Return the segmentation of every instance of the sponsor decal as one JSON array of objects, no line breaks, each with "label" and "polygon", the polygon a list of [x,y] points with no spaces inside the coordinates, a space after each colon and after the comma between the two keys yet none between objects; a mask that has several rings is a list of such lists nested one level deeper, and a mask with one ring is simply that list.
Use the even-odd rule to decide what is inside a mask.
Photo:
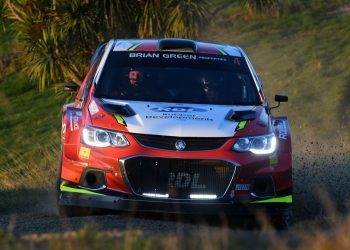
[{"label": "sponsor decal", "polygon": [[247,124],[247,121],[240,121],[237,126],[235,130],[236,131],[237,131],[241,130],[245,128]]},{"label": "sponsor decal", "polygon": [[287,122],[284,120],[279,120],[279,138],[283,140],[287,140],[288,133],[287,130],[288,132]]},{"label": "sponsor decal", "polygon": [[167,114],[169,113],[164,113],[160,115],[157,115],[147,116],[144,118],[149,119],[169,119],[187,121],[187,120],[194,121],[208,121],[212,122],[215,121],[211,118],[207,117],[197,117],[196,115],[188,114],[181,114],[175,113]]},{"label": "sponsor decal", "polygon": [[89,148],[84,147],[80,147],[79,156],[81,158],[85,159],[89,159],[90,155],[90,153],[91,149]]},{"label": "sponsor decal", "polygon": [[225,58],[216,57],[206,56],[198,56],[198,59],[205,60],[218,61],[222,61],[226,62],[228,60]]},{"label": "sponsor decal", "polygon": [[95,101],[92,101],[89,106],[89,109],[90,115],[93,115],[99,112],[99,110],[97,104],[96,105]]},{"label": "sponsor decal", "polygon": [[198,121],[213,121],[213,119],[208,117],[199,117],[195,114],[207,112],[208,110],[203,108],[183,107],[175,107],[169,106],[171,107],[156,107],[149,109],[153,111],[161,113],[163,114],[155,115],[146,115],[146,119],[173,119],[187,121],[185,120]]},{"label": "sponsor decal", "polygon": [[187,54],[169,53],[165,53],[161,54],[156,52],[150,53],[152,52],[144,52],[140,53],[140,52],[138,53],[131,53],[129,54],[129,58],[155,58],[174,59],[180,59],[191,60],[195,60],[197,59],[197,55],[193,54]]},{"label": "sponsor decal", "polygon": [[202,108],[184,107],[157,107],[155,108],[151,108],[152,111],[159,112],[172,112],[184,113],[201,112],[207,112],[207,110]]},{"label": "sponsor decal", "polygon": [[131,58],[159,58],[160,56],[160,54],[156,52],[149,52],[145,53],[130,53],[129,56]]},{"label": "sponsor decal", "polygon": [[65,139],[66,131],[66,123],[63,123],[62,126],[62,130],[61,134],[63,141]]},{"label": "sponsor decal", "polygon": [[116,119],[119,125],[120,124],[124,126],[128,126],[127,125],[125,121],[121,115],[115,114],[114,115],[114,116]]},{"label": "sponsor decal", "polygon": [[103,114],[97,114],[93,116],[93,119],[100,119],[105,117],[105,115]]},{"label": "sponsor decal", "polygon": [[75,111],[74,113],[70,113],[69,118],[70,116],[70,131],[75,131],[79,130],[79,118],[76,114]]},{"label": "sponsor decal", "polygon": [[250,189],[250,184],[236,184],[235,189],[235,190],[240,191],[249,191]]},{"label": "sponsor decal", "polygon": [[240,65],[241,64],[239,59],[238,58],[234,58],[234,64],[238,65],[239,67]]},{"label": "sponsor decal", "polygon": [[[162,53],[162,54],[158,52],[133,52],[129,54],[129,58],[153,58],[157,59],[161,58],[166,59],[172,59],[191,60],[202,60],[221,61],[228,61],[226,60],[228,59],[219,57],[211,56],[205,56],[193,54],[170,53]],[[222,51],[222,53],[226,53],[227,54],[226,52]]]},{"label": "sponsor decal", "polygon": [[176,173],[170,172],[169,175],[168,181],[170,189],[171,188],[175,188],[180,189],[192,187],[190,188],[195,189],[206,189],[206,185],[202,184],[199,183],[199,179],[200,175],[201,174],[197,173],[192,174],[184,172],[180,172]]}]

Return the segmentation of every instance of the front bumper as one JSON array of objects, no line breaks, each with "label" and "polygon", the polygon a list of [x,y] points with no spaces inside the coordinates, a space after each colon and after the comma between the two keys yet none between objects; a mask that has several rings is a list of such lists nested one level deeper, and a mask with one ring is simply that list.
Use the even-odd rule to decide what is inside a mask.
[{"label": "front bumper", "polygon": [[157,199],[146,199],[127,195],[122,193],[110,195],[92,192],[84,189],[65,187],[67,186],[60,186],[59,203],[60,206],[69,206],[93,208],[98,208],[121,211],[136,212],[162,212],[171,213],[194,214],[217,214],[221,212],[238,215],[247,215],[256,213],[258,211],[263,211],[272,214],[282,209],[292,205],[292,196],[288,195],[265,200],[241,202],[228,201],[220,199],[216,200],[185,201],[179,200]]}]

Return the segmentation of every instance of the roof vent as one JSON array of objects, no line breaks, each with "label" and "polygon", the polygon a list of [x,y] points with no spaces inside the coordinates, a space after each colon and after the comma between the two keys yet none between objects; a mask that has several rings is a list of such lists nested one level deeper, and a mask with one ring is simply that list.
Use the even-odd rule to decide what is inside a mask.
[{"label": "roof vent", "polygon": [[158,47],[160,51],[171,51],[190,52],[194,53],[197,51],[197,47],[195,42],[192,40],[184,39],[180,39],[173,38],[169,39],[161,39],[159,42]]}]

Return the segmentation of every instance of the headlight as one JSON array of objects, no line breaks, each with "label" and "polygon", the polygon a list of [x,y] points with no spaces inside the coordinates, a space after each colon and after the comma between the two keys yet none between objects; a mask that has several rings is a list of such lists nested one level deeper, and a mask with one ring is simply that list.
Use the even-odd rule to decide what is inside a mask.
[{"label": "headlight", "polygon": [[238,139],[233,146],[232,149],[238,152],[251,152],[255,154],[270,154],[274,152],[276,150],[277,142],[275,135],[272,132],[271,134],[258,136],[249,137],[241,138]]},{"label": "headlight", "polygon": [[82,133],[82,140],[85,144],[96,147],[106,147],[110,146],[121,147],[125,147],[129,145],[129,143],[127,139],[124,135],[123,133],[118,132],[114,132],[102,129],[89,126],[85,126]]}]

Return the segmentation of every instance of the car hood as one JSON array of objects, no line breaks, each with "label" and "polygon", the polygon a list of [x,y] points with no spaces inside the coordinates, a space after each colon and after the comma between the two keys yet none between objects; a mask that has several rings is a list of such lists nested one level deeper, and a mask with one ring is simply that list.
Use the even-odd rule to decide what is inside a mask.
[{"label": "car hood", "polygon": [[108,99],[103,99],[103,102],[112,104],[129,105],[136,114],[129,117],[123,117],[127,126],[126,129],[131,133],[158,135],[166,136],[189,137],[230,137],[234,136],[238,122],[226,119],[227,114],[231,111],[253,110],[254,106],[211,105],[197,104],[168,103],[131,101],[119,101]]}]

